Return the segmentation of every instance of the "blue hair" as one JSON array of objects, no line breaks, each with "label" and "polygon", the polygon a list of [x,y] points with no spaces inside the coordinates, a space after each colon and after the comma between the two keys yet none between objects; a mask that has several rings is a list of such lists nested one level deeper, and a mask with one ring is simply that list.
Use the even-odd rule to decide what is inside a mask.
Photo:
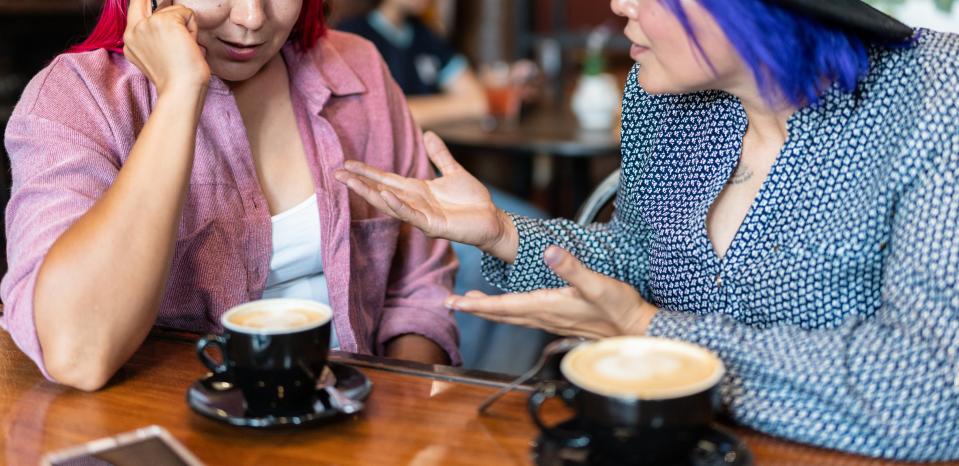
[{"label": "blue hair", "polygon": [[[766,0],[697,0],[717,22],[731,43],[751,70],[764,97],[771,104],[783,99],[796,106],[816,104],[827,86],[836,83],[847,92],[854,91],[861,79],[870,71],[870,61],[867,46],[859,36],[827,25],[810,17],[787,10]],[[694,36],[692,26],[679,0],[660,0],[676,15],[701,52],[702,48]]]}]

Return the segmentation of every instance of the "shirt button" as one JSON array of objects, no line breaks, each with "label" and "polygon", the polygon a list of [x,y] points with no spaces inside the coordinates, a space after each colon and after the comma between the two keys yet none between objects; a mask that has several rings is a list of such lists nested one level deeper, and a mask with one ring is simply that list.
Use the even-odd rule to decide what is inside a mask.
[{"label": "shirt button", "polygon": [[715,278],[715,282],[716,286],[721,288],[723,285],[722,273],[721,272],[717,274]]}]

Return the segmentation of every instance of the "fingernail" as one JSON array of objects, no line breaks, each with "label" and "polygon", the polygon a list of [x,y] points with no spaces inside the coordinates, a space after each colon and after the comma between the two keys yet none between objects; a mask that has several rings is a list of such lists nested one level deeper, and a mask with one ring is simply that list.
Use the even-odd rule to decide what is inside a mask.
[{"label": "fingernail", "polygon": [[562,255],[559,249],[554,246],[550,246],[546,251],[544,255],[544,259],[547,265],[554,266],[558,265],[562,259]]},{"label": "fingernail", "polygon": [[455,305],[455,301],[456,301],[455,297],[448,297],[444,302],[444,307],[445,307],[450,310],[456,310]]}]

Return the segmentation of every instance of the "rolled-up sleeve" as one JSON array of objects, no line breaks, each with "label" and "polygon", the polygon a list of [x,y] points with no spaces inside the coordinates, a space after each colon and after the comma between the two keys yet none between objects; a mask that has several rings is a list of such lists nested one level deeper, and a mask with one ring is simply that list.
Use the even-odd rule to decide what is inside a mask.
[{"label": "rolled-up sleeve", "polygon": [[10,157],[13,183],[10,201],[6,211],[6,226],[8,269],[0,287],[4,304],[3,324],[19,347],[35,362],[45,377],[50,378],[43,365],[43,353],[36,330],[33,304],[36,281],[44,258],[56,240],[96,202],[117,176],[119,165],[108,156],[108,151],[94,142],[88,133],[68,125],[29,113],[15,113],[8,124],[5,139],[6,147]]}]

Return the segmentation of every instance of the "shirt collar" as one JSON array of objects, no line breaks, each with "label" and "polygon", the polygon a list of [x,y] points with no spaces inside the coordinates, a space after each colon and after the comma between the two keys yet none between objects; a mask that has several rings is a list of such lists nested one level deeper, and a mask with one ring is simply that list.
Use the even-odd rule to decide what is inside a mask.
[{"label": "shirt collar", "polygon": [[409,23],[405,23],[402,27],[397,27],[393,24],[381,13],[377,10],[373,10],[367,17],[369,25],[394,46],[398,48],[408,48],[412,45],[413,37],[413,31],[412,27]]},{"label": "shirt collar", "polygon": [[[365,93],[367,89],[363,82],[332,43],[324,38],[320,38],[315,48],[307,52],[302,52],[292,43],[287,43],[281,50],[293,86],[315,107],[317,112],[321,111],[331,96],[342,96]],[[227,94],[232,92],[222,79],[212,76],[209,87],[212,92]]]}]

